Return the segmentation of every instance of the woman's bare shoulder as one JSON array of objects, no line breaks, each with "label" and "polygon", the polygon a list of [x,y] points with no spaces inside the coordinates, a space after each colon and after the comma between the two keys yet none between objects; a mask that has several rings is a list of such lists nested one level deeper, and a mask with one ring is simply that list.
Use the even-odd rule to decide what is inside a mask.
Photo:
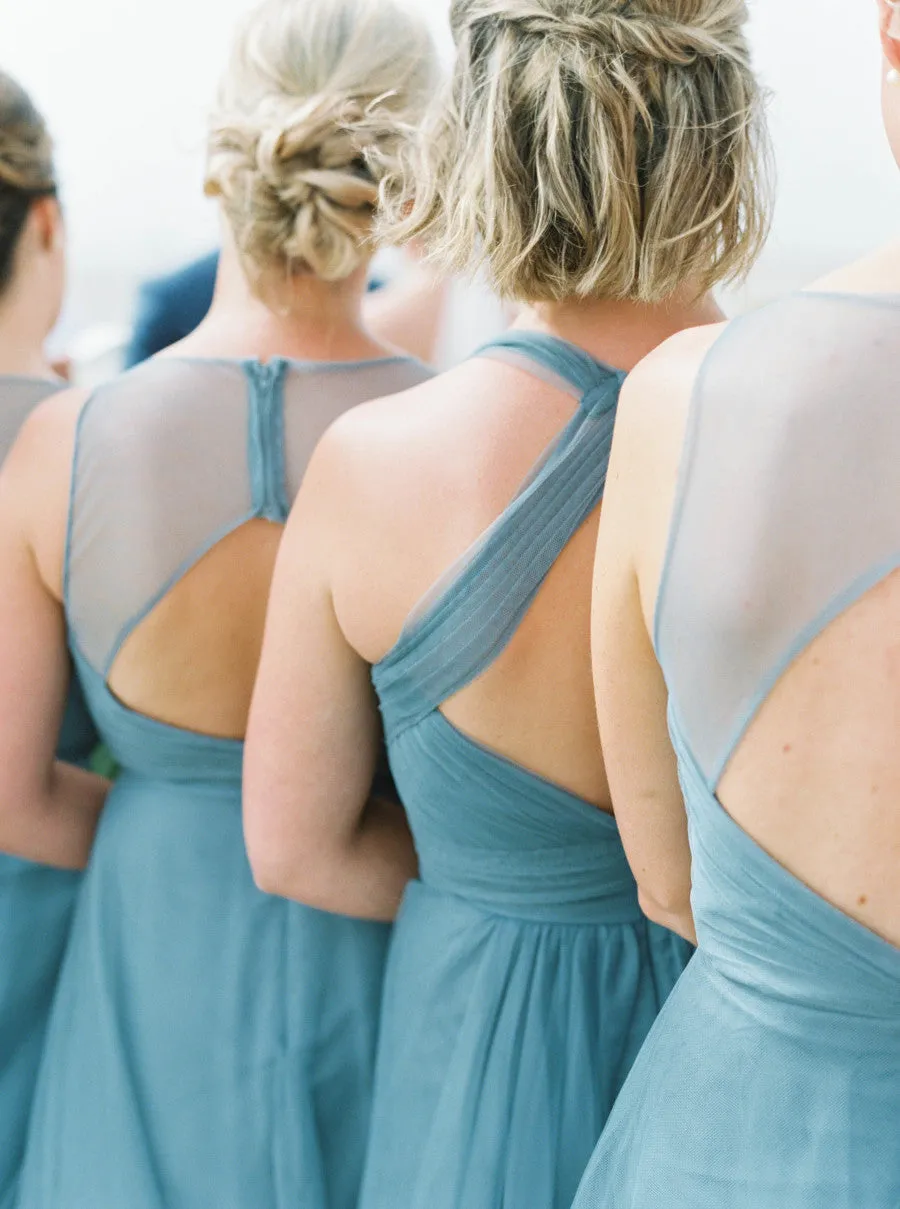
[{"label": "woman's bare shoulder", "polygon": [[660,435],[678,431],[685,423],[696,383],[707,356],[731,325],[727,322],[684,330],[670,338],[639,363],[627,378],[622,390],[619,406],[618,432],[627,434],[631,430],[643,446],[652,434]]},{"label": "woman's bare shoulder", "polygon": [[900,240],[871,252],[863,257],[824,276],[808,287],[806,292],[817,293],[880,294],[900,294]]},{"label": "woman's bare shoulder", "polygon": [[467,388],[470,371],[467,365],[435,377],[397,394],[376,399],[351,408],[330,426],[319,443],[306,478],[319,485],[328,479],[342,492],[364,499],[374,490],[382,504],[395,495],[404,496],[439,474],[453,448],[466,440],[464,426],[454,413],[454,403]]},{"label": "woman's bare shoulder", "polygon": [[3,466],[3,475],[7,479],[23,476],[26,482],[40,487],[42,491],[60,473],[68,480],[78,420],[91,393],[82,387],[64,390],[45,399],[33,409],[23,423]]},{"label": "woman's bare shoulder", "polygon": [[56,596],[61,592],[62,560],[69,505],[75,437],[79,417],[91,393],[83,389],[70,389],[54,395],[40,403],[25,420],[0,472],[0,512],[3,524],[16,529],[33,550],[42,578]]},{"label": "woman's bare shoulder", "polygon": [[398,440],[405,441],[440,424],[446,413],[446,406],[449,400],[458,396],[462,386],[472,375],[473,363],[469,362],[428,378],[398,393],[377,398],[350,408],[333,424],[328,439],[337,437],[343,441],[366,440],[379,436],[386,442]]}]

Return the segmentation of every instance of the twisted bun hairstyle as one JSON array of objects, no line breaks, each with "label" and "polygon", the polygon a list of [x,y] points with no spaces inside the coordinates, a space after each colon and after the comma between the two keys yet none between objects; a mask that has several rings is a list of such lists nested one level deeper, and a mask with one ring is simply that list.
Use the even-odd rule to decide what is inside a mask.
[{"label": "twisted bun hairstyle", "polygon": [[395,169],[399,148],[410,127],[419,120],[436,81],[436,56],[427,27],[394,0],[266,0],[251,15],[241,31],[210,127],[206,192],[220,198],[245,262],[259,275],[273,269],[310,272],[334,283],[350,276],[367,258],[382,175]]},{"label": "twisted bun hairstyle", "polygon": [[605,297],[649,303],[663,301],[688,281],[705,290],[750,268],[768,233],[770,151],[764,113],[765,95],[753,73],[745,30],[748,14],[744,0],[452,0],[451,21],[457,54],[453,74],[395,172],[383,182],[384,237],[397,242],[419,237],[429,246],[433,260],[450,272],[484,269],[500,296],[522,301],[556,301],[576,297]]},{"label": "twisted bun hairstyle", "polygon": [[54,195],[57,191],[52,142],[44,121],[26,92],[12,77],[0,71],[0,295],[9,287],[14,271],[16,250],[32,204],[37,198]]}]

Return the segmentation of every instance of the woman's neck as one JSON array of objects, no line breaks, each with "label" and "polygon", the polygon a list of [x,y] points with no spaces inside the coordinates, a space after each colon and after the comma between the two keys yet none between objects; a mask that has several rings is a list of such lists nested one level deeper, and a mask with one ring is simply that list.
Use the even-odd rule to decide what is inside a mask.
[{"label": "woman's neck", "polygon": [[0,375],[13,375],[50,378],[54,376],[44,351],[44,344],[47,334],[46,316],[29,304],[27,299],[20,296],[14,285],[12,289],[0,301]]},{"label": "woman's neck", "polygon": [[721,322],[725,317],[711,293],[698,296],[695,290],[686,289],[664,303],[653,304],[597,299],[574,300],[561,303],[536,303],[524,309],[515,326],[522,329],[545,332],[580,347],[596,359],[624,371],[629,371],[660,344],[684,329]]},{"label": "woman's neck", "polygon": [[279,355],[307,360],[348,361],[384,356],[389,352],[366,331],[361,312],[366,279],[365,267],[342,283],[326,283],[310,275],[298,275],[265,289],[265,302],[251,286],[232,248],[226,244],[222,251],[212,308],[198,329],[174,348],[176,352],[205,356],[254,357],[264,361]]}]

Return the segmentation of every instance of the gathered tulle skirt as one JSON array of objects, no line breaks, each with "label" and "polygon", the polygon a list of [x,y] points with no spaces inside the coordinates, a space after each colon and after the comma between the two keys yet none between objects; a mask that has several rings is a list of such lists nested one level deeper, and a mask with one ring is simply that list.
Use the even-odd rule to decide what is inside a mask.
[{"label": "gathered tulle skirt", "polygon": [[[81,875],[74,872],[52,868],[0,854],[0,1209],[10,1209],[15,1203],[19,1171],[25,1149],[29,1119],[46,1031],[71,925]],[[98,739],[77,679],[72,681],[60,733],[58,758],[84,766]]]},{"label": "gathered tulle skirt", "polygon": [[689,945],[644,920],[623,924],[537,923],[486,912],[462,899],[411,883],[394,931],[386,979],[371,1135],[360,1209],[567,1209],[617,1094],[659,1010],[691,954]]},{"label": "gathered tulle skirt", "polygon": [[45,1045],[17,1204],[19,1209],[327,1209],[355,1209],[367,1134],[380,996],[389,929],[325,914],[260,893],[253,884],[242,840],[239,785],[166,783],[125,775],[110,794],[81,892]]},{"label": "gathered tulle skirt", "polygon": [[0,1209],[9,1209],[15,1202],[17,1180],[25,1148],[28,1124],[46,1031],[68,936],[79,882],[78,874],[49,868],[7,856],[0,856]]},{"label": "gathered tulle skirt", "polygon": [[900,1017],[879,1020],[823,1007],[803,1007],[767,991],[764,978],[755,986],[743,986],[727,978],[701,949],[664,1008],[622,1091],[574,1203],[574,1209],[897,1209],[900,1204]]}]

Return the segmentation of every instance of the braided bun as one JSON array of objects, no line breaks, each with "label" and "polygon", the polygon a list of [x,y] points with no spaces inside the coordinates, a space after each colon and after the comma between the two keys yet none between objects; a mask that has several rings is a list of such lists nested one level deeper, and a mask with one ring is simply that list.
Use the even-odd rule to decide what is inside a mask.
[{"label": "braided bun", "polygon": [[0,72],[0,294],[8,287],[12,276],[16,249],[31,206],[36,198],[54,194],[56,190],[52,142],[43,119],[22,87],[7,74]]},{"label": "braided bun", "polygon": [[269,269],[308,270],[327,281],[340,281],[351,275],[367,258],[381,175],[392,169],[406,129],[419,118],[435,74],[435,57],[427,30],[392,0],[267,0],[251,17],[240,36],[210,132],[206,192],[221,199],[241,252],[259,274]]},{"label": "braided bun", "polygon": [[744,30],[748,15],[745,0],[452,0],[451,23],[458,53],[452,79],[432,107],[417,140],[405,149],[400,169],[383,182],[384,236],[399,242],[418,237],[430,247],[432,259],[449,271],[484,269],[500,295],[525,302],[600,296],[646,302],[662,302],[688,281],[703,289],[739,275],[753,263],[768,230],[768,141],[764,119],[764,94],[754,76]]}]

